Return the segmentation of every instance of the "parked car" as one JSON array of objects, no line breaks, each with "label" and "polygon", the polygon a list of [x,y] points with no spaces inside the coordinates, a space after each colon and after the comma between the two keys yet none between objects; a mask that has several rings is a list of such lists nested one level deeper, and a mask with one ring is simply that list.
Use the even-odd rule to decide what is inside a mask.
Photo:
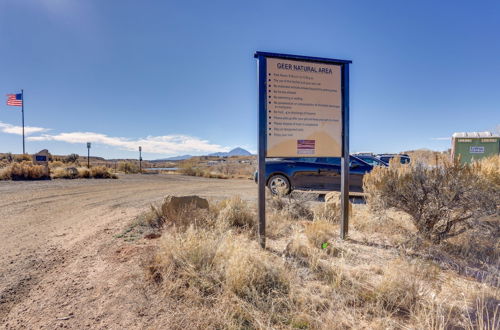
[{"label": "parked car", "polygon": [[408,154],[380,154],[376,156],[378,158],[384,162],[388,164],[389,164],[390,160],[395,157],[399,157],[400,159],[400,163],[403,164],[408,164],[412,161],[411,160]]},{"label": "parked car", "polygon": [[[317,158],[288,158],[272,159],[266,160],[266,175],[265,173],[266,185],[274,195],[280,192],[289,193],[294,190],[317,190],[340,191],[341,183],[341,158],[333,158],[319,157]],[[350,156],[350,162],[349,191],[362,192],[363,180],[364,175],[372,170],[373,166],[356,157]],[[254,179],[257,183],[257,172]]]},{"label": "parked car", "polygon": [[387,163],[380,159],[376,157],[371,155],[361,154],[357,154],[354,156],[373,166],[388,166],[388,163]]}]

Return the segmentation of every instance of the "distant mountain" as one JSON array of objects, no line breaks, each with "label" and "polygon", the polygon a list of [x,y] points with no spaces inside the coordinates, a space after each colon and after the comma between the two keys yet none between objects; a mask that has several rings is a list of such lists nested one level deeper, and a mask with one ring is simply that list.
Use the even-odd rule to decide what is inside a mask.
[{"label": "distant mountain", "polygon": [[193,157],[192,155],[180,155],[182,156],[176,156],[162,159],[158,159],[152,161],[154,162],[169,161],[176,161],[189,159]]},{"label": "distant mountain", "polygon": [[[206,156],[219,157],[242,156],[251,156],[252,154],[248,151],[242,148],[238,147],[237,147],[228,152],[221,152],[213,153]],[[161,159],[152,160],[152,162],[171,161],[177,161],[189,159],[193,157],[192,155],[184,155],[180,156],[177,156]]]},{"label": "distant mountain", "polygon": [[215,156],[220,157],[229,156],[227,157],[234,156],[250,156],[251,154],[250,152],[242,148],[237,147],[228,152],[219,152],[210,154],[207,156]]}]

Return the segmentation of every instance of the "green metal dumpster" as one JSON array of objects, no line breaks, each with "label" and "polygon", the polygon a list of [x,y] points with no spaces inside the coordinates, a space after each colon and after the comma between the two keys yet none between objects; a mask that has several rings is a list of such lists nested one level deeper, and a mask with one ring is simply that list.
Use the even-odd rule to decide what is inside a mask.
[{"label": "green metal dumpster", "polygon": [[500,136],[489,132],[464,132],[460,133],[454,133],[452,136],[452,148],[451,153],[454,160],[459,158],[461,163],[469,163],[475,160],[499,154],[500,152]]}]

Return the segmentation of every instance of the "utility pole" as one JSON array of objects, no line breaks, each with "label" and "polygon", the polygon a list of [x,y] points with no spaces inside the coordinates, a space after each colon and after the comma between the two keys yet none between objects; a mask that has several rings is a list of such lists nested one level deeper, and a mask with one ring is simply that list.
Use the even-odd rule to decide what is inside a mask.
[{"label": "utility pole", "polygon": [[139,161],[140,173],[142,173],[142,148],[143,147],[139,146]]},{"label": "utility pole", "polygon": [[23,89],[21,89],[22,109],[22,126],[23,144],[23,156],[26,152],[25,151],[25,135],[24,112],[24,96]]},{"label": "utility pole", "polygon": [[87,168],[91,169],[90,168],[90,153],[91,143],[89,142],[87,142],[88,155],[87,160]]}]

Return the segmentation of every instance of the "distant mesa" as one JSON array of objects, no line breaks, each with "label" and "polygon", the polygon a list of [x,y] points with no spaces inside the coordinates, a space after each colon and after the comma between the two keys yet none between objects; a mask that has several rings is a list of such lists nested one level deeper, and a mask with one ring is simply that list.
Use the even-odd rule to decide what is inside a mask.
[{"label": "distant mesa", "polygon": [[[248,151],[242,148],[238,147],[237,147],[228,152],[221,152],[213,153],[206,156],[219,157],[242,156],[251,156],[252,154]],[[158,159],[153,161],[177,161],[189,159],[193,157],[192,155],[183,155],[179,156],[176,156],[163,159]]]}]

